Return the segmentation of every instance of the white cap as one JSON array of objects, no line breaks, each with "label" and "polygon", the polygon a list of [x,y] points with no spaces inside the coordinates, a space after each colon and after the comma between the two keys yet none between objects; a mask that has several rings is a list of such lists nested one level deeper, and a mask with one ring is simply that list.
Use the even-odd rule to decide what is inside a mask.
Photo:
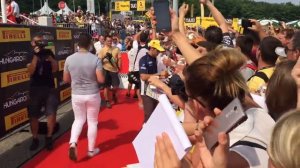
[{"label": "white cap", "polygon": [[275,52],[278,56],[287,57],[287,55],[285,51],[285,48],[283,47],[277,47],[275,50]]}]

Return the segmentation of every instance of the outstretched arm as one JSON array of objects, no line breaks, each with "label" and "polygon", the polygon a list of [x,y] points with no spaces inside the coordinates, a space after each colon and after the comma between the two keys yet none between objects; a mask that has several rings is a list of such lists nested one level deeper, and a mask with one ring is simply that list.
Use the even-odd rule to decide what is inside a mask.
[{"label": "outstretched arm", "polygon": [[216,22],[217,22],[223,33],[227,33],[229,30],[228,31],[228,26],[223,15],[222,14],[212,3],[210,0],[199,0],[199,2],[207,6]]},{"label": "outstretched arm", "polygon": [[185,34],[185,30],[184,23],[185,16],[187,13],[189,9],[189,5],[184,3],[183,3],[179,9],[179,31],[184,34]]}]

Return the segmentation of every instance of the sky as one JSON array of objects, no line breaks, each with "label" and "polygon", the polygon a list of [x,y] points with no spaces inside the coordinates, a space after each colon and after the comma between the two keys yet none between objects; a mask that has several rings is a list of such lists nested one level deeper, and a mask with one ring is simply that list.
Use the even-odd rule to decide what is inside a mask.
[{"label": "sky", "polygon": [[295,4],[299,5],[299,2],[300,0],[254,0],[257,1],[262,1],[272,3],[282,3],[291,2]]}]

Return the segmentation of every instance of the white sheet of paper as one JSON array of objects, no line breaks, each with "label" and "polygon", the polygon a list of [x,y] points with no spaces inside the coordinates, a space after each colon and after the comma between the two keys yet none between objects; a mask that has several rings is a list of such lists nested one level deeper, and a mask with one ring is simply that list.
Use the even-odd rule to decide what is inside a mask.
[{"label": "white sheet of paper", "polygon": [[164,94],[159,97],[159,103],[149,119],[137,136],[133,141],[133,145],[137,154],[141,168],[154,168],[154,161],[155,147],[156,137],[159,136],[164,132],[168,134],[172,142],[178,157],[182,159],[191,146],[191,144],[181,124],[176,117],[176,113],[172,107],[167,97]]}]

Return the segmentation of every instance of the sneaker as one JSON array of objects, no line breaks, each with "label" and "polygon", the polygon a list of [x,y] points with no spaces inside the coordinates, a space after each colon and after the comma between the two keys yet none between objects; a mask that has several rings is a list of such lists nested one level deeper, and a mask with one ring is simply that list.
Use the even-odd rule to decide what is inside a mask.
[{"label": "sneaker", "polygon": [[106,106],[107,108],[111,108],[112,107],[109,101],[106,101]]},{"label": "sneaker", "polygon": [[136,94],[132,97],[136,99],[137,98],[138,98],[137,94]]},{"label": "sneaker", "polygon": [[128,93],[126,93],[126,97],[130,98],[130,94]]},{"label": "sneaker", "polygon": [[53,142],[52,137],[46,137],[45,140],[45,148],[50,151],[51,150],[53,149]]},{"label": "sneaker", "polygon": [[34,138],[33,137],[32,142],[30,146],[30,150],[32,151],[36,150],[39,146],[39,139],[38,138]]},{"label": "sneaker", "polygon": [[86,154],[90,157],[92,157],[96,155],[100,152],[100,149],[99,148],[95,148],[94,151],[88,151],[88,154]]},{"label": "sneaker", "polygon": [[70,160],[77,161],[77,150],[76,143],[73,147],[72,144],[69,149],[69,156]]}]

